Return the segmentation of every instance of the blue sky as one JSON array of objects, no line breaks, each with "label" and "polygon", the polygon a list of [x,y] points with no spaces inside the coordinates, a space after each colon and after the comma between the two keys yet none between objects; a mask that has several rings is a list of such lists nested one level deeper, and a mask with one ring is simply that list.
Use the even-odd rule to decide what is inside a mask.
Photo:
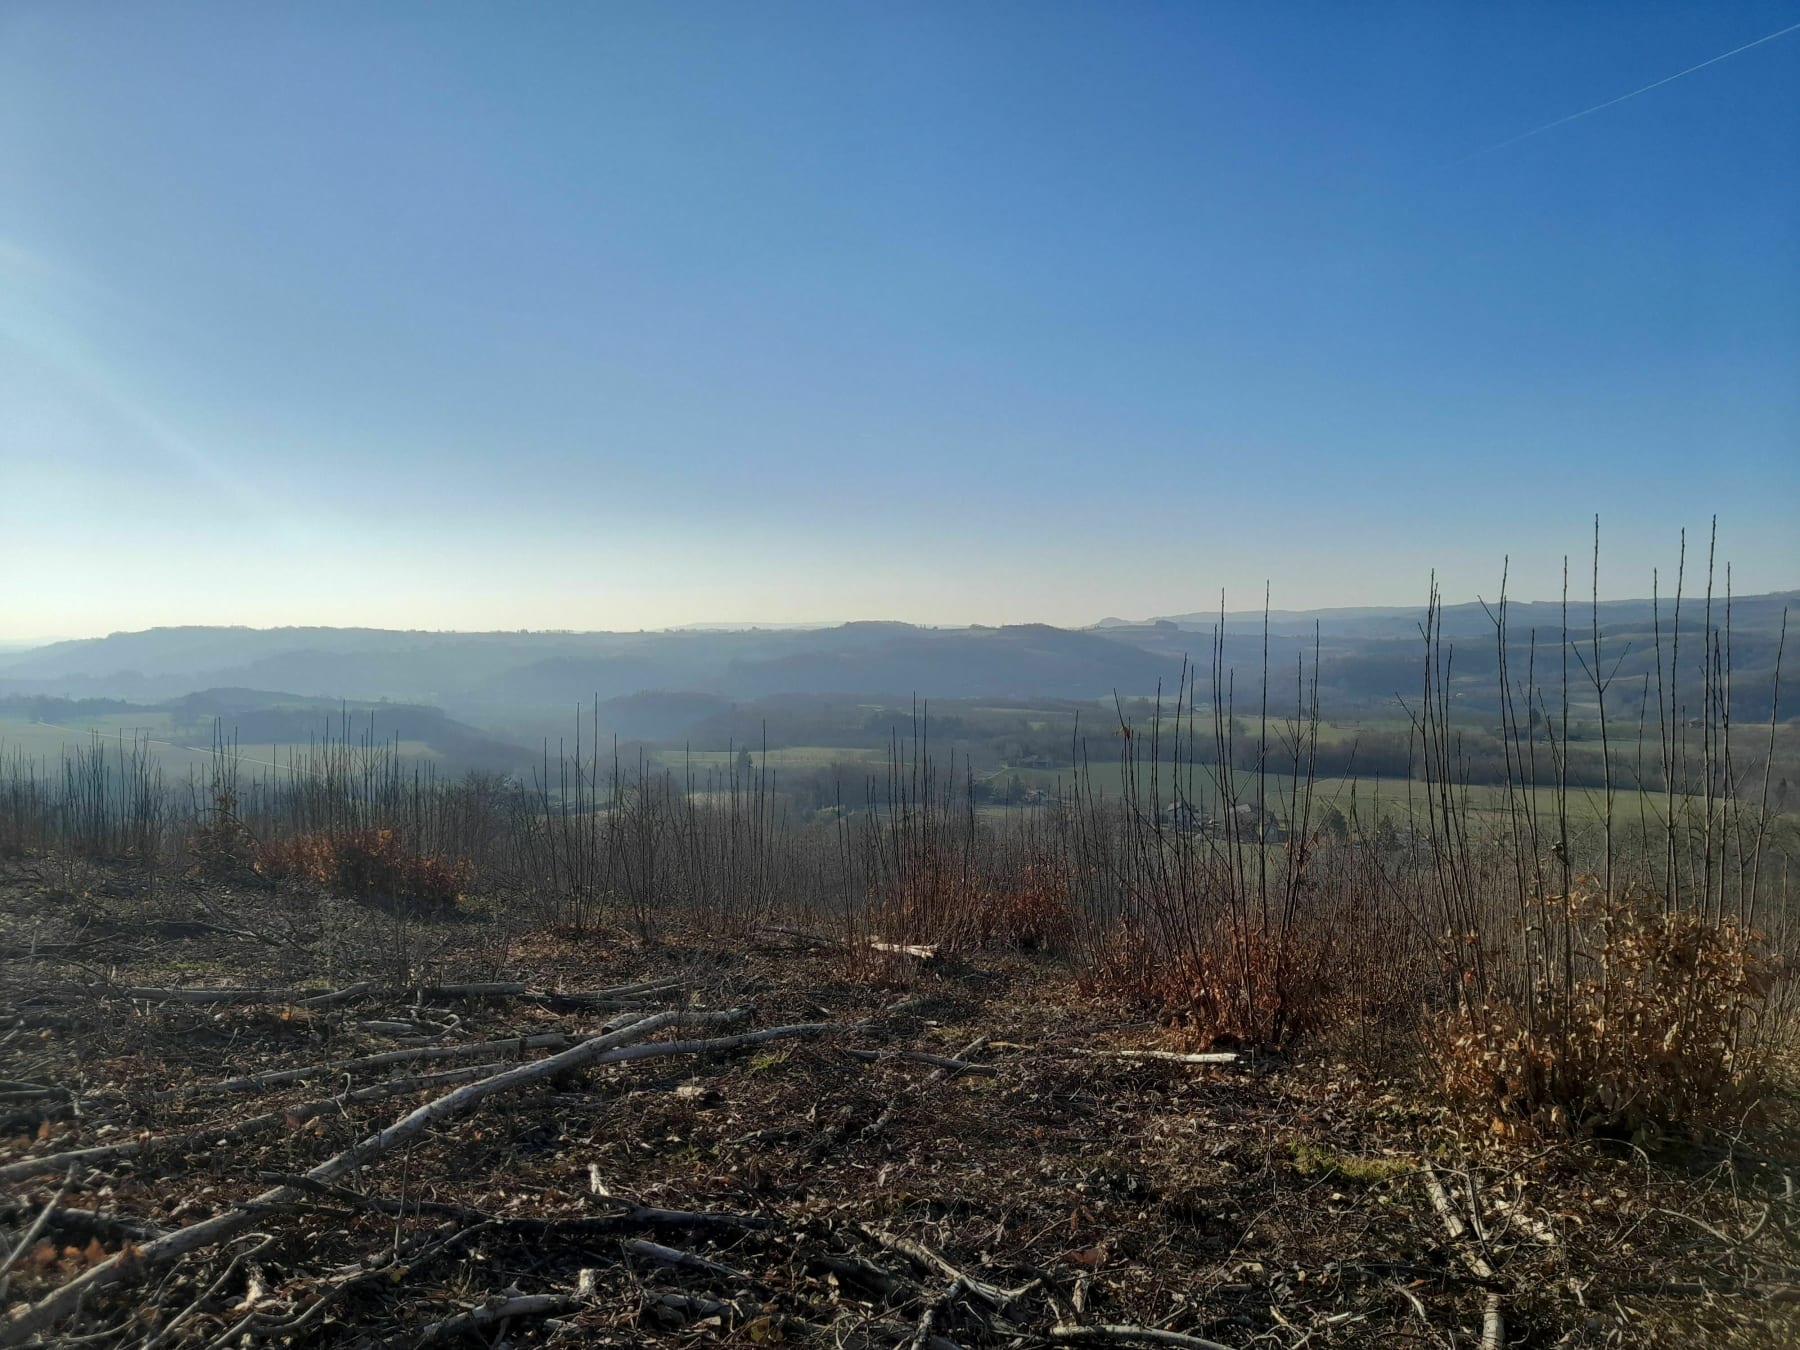
[{"label": "blue sky", "polygon": [[1740,592],[1800,584],[1800,32],[1520,142],[1507,140],[1800,21],[1800,4],[1219,5],[1194,3],[117,5],[11,0],[0,29],[0,637],[75,635],[174,622],[359,623],[414,627],[639,627],[722,620],[1086,621],[1259,602],[1265,579],[1281,608],[1419,601],[1435,567],[1453,600],[1493,594],[1507,554],[1517,596],[1548,596],[1603,517],[1602,592],[1637,595],[1715,511]]}]

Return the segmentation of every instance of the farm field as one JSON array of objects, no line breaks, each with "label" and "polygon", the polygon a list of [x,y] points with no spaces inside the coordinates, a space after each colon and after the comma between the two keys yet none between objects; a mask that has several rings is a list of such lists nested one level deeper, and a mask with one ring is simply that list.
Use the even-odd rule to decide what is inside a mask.
[{"label": "farm field", "polygon": [[[1371,825],[1385,814],[1396,820],[1430,809],[1426,782],[1420,780],[1333,777],[1320,776],[1312,784],[1314,815],[1334,807]],[[1613,790],[1615,821],[1636,821],[1641,813],[1653,821],[1668,807],[1666,794],[1620,787]],[[1508,790],[1504,785],[1473,784],[1455,789],[1455,796],[1476,815],[1495,816],[1508,811]],[[1068,790],[1075,778],[1074,771],[1023,768],[998,770],[989,780],[1001,785],[1015,773],[1024,785],[1054,796],[1058,789]],[[1570,818],[1599,823],[1605,816],[1606,792],[1600,788],[1571,787],[1568,792]],[[1289,773],[1271,772],[1266,775],[1269,808],[1286,818],[1304,781]],[[1217,781],[1206,766],[1181,773],[1181,791],[1205,806],[1218,801]],[[1122,794],[1126,779],[1117,762],[1088,766],[1093,791],[1116,800]],[[1529,795],[1541,817],[1555,813],[1557,791],[1551,787],[1510,789],[1521,802]],[[1241,770],[1233,776],[1237,801],[1251,801],[1257,797],[1258,776]],[[1137,766],[1137,789],[1146,807],[1150,799],[1153,771],[1147,764]],[[1164,805],[1173,799],[1174,789],[1166,764],[1157,774]]]},{"label": "farm field", "polygon": [[784,769],[814,770],[839,765],[887,764],[888,751],[884,748],[815,746],[795,746],[764,750],[752,747],[745,750],[660,750],[653,752],[655,761],[660,767],[679,774],[690,768],[699,776],[728,771],[743,753],[748,753],[754,765],[778,772]]},{"label": "farm field", "polygon": [[[128,753],[134,741],[142,743],[167,777],[178,779],[210,769],[214,750],[207,744],[187,744],[167,739],[172,729],[169,714],[145,713],[141,715],[108,715],[85,720],[77,725],[41,723],[15,717],[0,717],[0,756],[20,755],[42,762],[60,774],[62,761],[72,752],[89,748],[97,739],[114,755],[122,741]],[[286,773],[292,761],[305,759],[312,747],[306,744],[238,744],[233,753],[246,773],[276,770]],[[409,760],[443,760],[442,754],[423,741],[405,740],[392,743],[399,757]]]}]

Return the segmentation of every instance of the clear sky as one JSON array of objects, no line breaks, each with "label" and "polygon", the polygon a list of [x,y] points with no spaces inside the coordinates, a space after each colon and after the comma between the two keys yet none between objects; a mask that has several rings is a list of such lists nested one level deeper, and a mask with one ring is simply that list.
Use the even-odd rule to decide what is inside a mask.
[{"label": "clear sky", "polygon": [[1715,511],[1739,592],[1800,585],[1800,31],[1584,116],[1520,137],[1799,22],[1800,2],[1461,5],[1134,3],[121,4],[12,0],[0,7],[0,637],[80,635],[180,621],[521,628],[840,619],[1069,623],[1259,603],[1266,578],[1279,608],[1417,602],[1435,566],[1452,600],[1492,594],[1508,553],[1519,598],[1547,597],[1602,515],[1604,594],[1635,595]]}]

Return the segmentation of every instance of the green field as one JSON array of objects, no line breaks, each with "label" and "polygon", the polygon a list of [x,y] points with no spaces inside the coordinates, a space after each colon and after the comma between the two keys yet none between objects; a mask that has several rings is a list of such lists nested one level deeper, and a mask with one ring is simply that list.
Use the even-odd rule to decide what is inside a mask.
[{"label": "green field", "polygon": [[[1384,814],[1397,820],[1426,811],[1431,804],[1426,784],[1422,780],[1320,777],[1312,785],[1312,814],[1315,819],[1332,807],[1371,823]],[[1632,787],[1615,787],[1612,800],[1615,822],[1636,822],[1641,813],[1653,822],[1668,803],[1662,791],[1643,793]],[[1002,769],[990,780],[999,788],[1015,773],[1023,786],[1051,793],[1070,790],[1076,776],[1072,770]],[[1508,789],[1502,784],[1455,787],[1455,799],[1477,815],[1497,815],[1508,811]],[[1604,820],[1606,794],[1601,788],[1572,787],[1567,791],[1570,819],[1597,822]],[[1291,774],[1270,772],[1265,777],[1269,808],[1285,818],[1292,813],[1296,790],[1306,785]],[[1119,764],[1093,764],[1082,788],[1112,801],[1122,796],[1125,781]],[[1181,791],[1209,808],[1218,801],[1217,785],[1207,765],[1181,775]],[[1541,821],[1553,816],[1556,809],[1556,789],[1541,786],[1528,791]],[[1255,800],[1260,789],[1257,774],[1239,771],[1232,781],[1238,802]],[[1141,803],[1148,808],[1152,784],[1149,766],[1139,765],[1137,789]],[[1158,778],[1161,800],[1166,805],[1176,796],[1168,765],[1163,765]],[[1523,806],[1528,790],[1515,787],[1512,798]],[[1696,800],[1689,805],[1697,811],[1704,805]]]},{"label": "green field", "polygon": [[[71,752],[89,748],[97,735],[111,756],[118,755],[121,743],[128,754],[134,741],[145,744],[167,777],[185,778],[190,771],[204,772],[212,763],[211,745],[186,745],[170,739],[173,720],[170,714],[148,711],[139,714],[94,716],[75,725],[34,722],[23,718],[0,716],[0,761],[18,757],[58,764]],[[237,745],[236,756],[242,771],[287,770],[291,762],[304,760],[310,747],[304,744],[250,745]],[[424,741],[400,741],[395,748],[403,760],[438,761],[443,757]]]}]

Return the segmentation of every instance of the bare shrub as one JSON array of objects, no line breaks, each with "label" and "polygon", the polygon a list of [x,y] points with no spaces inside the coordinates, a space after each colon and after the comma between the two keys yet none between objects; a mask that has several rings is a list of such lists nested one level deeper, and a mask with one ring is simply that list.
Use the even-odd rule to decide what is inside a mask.
[{"label": "bare shrub", "polygon": [[237,878],[257,870],[258,848],[254,837],[239,817],[237,792],[233,788],[222,787],[213,794],[211,807],[199,809],[186,835],[185,846],[191,872],[195,875],[216,878]]},{"label": "bare shrub", "polygon": [[1524,998],[1491,995],[1434,1019],[1429,1034],[1447,1097],[1505,1132],[1526,1131],[1539,1134],[1650,1133],[1677,1127],[1715,1125],[1737,1117],[1756,1099],[1767,1062],[1769,1040],[1756,1035],[1778,967],[1761,935],[1733,919],[1668,908],[1661,897],[1636,888],[1610,899],[1594,877],[1583,877],[1569,893],[1550,902],[1569,927],[1578,978],[1568,982],[1545,970]]},{"label": "bare shrub", "polygon": [[1075,926],[1068,887],[1059,872],[1046,861],[1027,861],[1019,866],[954,866],[938,858],[878,888],[869,912],[874,931],[905,942],[932,944],[953,949],[999,948],[1030,952],[1066,952],[1074,944]]},{"label": "bare shrub", "polygon": [[1071,947],[1075,933],[1068,886],[1059,871],[1042,861],[1029,861],[1018,874],[989,880],[975,909],[976,938],[982,946],[1001,945],[1027,951],[1064,952]]},{"label": "bare shrub", "polygon": [[1302,903],[1283,920],[1240,904],[1187,905],[1181,926],[1123,921],[1095,945],[1084,983],[1090,993],[1121,998],[1200,1042],[1286,1049],[1317,1036],[1330,1036],[1339,1052],[1352,1055],[1389,1048],[1416,1028],[1421,993],[1431,985],[1435,955],[1391,896],[1377,888],[1358,846],[1333,844],[1313,858],[1344,854],[1341,865],[1315,866]]},{"label": "bare shrub", "polygon": [[452,911],[469,883],[468,864],[427,855],[408,847],[389,829],[369,828],[338,834],[320,832],[264,843],[256,848],[255,871],[274,880],[300,880],[330,888],[357,899],[398,902],[430,911]]}]

